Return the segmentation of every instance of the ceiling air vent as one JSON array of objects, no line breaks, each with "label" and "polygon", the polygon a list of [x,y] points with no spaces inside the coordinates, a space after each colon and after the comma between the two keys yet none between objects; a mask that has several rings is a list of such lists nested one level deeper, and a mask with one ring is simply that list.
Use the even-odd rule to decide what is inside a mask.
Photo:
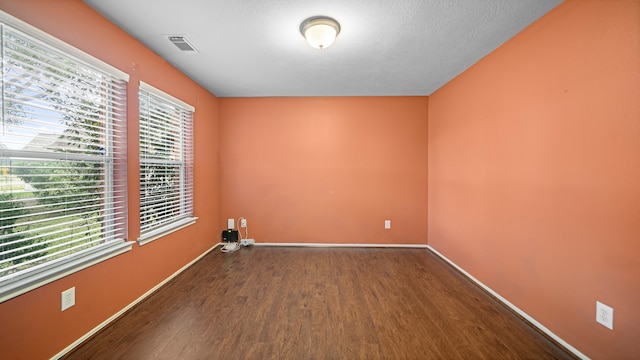
[{"label": "ceiling air vent", "polygon": [[168,36],[169,41],[172,43],[182,51],[187,52],[198,52],[195,48],[189,41],[186,37],[182,36],[175,36],[171,35],[173,36]]}]

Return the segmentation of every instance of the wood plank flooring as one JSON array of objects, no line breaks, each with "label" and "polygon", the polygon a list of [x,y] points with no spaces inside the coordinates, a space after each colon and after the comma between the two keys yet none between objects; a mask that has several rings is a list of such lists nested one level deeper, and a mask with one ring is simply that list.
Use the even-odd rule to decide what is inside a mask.
[{"label": "wood plank flooring", "polygon": [[150,297],[67,355],[66,359],[568,359],[573,358],[427,250],[417,249],[251,247],[227,254],[214,250]]}]

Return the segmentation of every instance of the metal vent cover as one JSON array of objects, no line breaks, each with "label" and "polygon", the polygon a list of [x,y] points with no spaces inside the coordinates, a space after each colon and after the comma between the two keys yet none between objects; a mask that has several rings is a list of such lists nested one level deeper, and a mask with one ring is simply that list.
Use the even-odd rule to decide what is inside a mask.
[{"label": "metal vent cover", "polygon": [[187,52],[197,52],[196,48],[192,45],[190,41],[184,36],[178,35],[171,35],[169,36],[168,37],[169,41],[175,45],[176,47],[182,51]]}]

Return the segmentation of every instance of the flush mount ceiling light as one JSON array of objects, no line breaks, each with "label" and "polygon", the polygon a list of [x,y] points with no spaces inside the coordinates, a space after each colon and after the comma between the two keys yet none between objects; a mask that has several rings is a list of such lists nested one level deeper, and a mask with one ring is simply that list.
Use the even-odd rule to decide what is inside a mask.
[{"label": "flush mount ceiling light", "polygon": [[340,25],[335,19],[324,16],[314,16],[303,21],[300,26],[300,31],[310,45],[311,46],[318,49],[323,49],[329,47],[334,41],[336,37],[340,32]]}]

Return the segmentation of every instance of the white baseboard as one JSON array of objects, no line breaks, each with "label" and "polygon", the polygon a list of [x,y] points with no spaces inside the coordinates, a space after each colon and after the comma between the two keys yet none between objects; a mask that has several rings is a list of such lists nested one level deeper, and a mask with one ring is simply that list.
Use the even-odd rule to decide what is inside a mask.
[{"label": "white baseboard", "polygon": [[210,252],[214,249],[223,244],[218,243],[196,258],[181,268],[157,285],[145,293],[115,314],[110,317],[68,346],[60,352],[52,357],[51,359],[59,359],[65,355],[86,340],[108,325],[130,309],[145,299],[174,278]]},{"label": "white baseboard", "polygon": [[427,249],[427,245],[417,244],[351,244],[329,243],[264,243],[256,242],[254,246],[264,246],[287,247],[312,247],[333,248],[331,247],[340,248],[350,247],[355,248],[414,248]]},{"label": "white baseboard", "polygon": [[427,245],[426,248],[445,261],[460,272],[469,279],[475,283],[501,302],[548,336],[581,359],[589,360],[589,358],[555,334],[539,322],[490,288],[481,282],[470,274],[429,245]]}]

